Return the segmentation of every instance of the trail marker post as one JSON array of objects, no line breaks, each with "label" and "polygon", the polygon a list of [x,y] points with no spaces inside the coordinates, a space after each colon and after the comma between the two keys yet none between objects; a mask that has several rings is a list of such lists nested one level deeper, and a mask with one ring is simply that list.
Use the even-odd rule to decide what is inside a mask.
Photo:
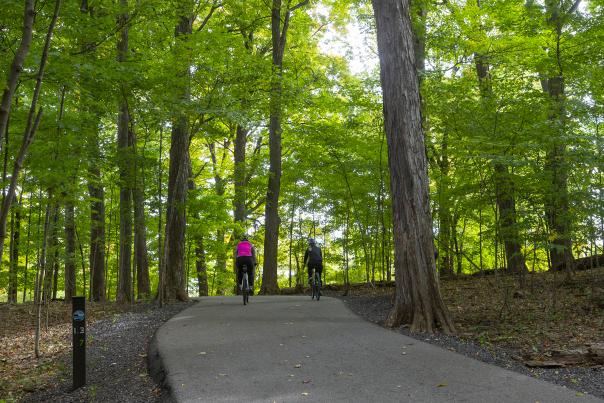
[{"label": "trail marker post", "polygon": [[74,390],[86,384],[86,329],[85,306],[85,297],[81,296],[77,297],[75,295],[72,299],[72,316],[73,338],[73,388]]}]

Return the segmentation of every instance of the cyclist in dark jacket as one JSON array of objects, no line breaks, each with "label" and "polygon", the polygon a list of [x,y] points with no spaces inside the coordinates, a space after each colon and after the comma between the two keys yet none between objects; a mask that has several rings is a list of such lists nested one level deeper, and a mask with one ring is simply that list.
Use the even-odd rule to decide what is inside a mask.
[{"label": "cyclist in dark jacket", "polygon": [[256,263],[256,257],[255,248],[248,239],[247,236],[243,236],[241,241],[238,244],[236,250],[237,283],[239,286],[242,282],[242,273],[241,269],[245,264],[248,269],[248,273],[249,285],[253,294],[254,280],[254,270]]},{"label": "cyclist in dark jacket", "polygon": [[305,252],[304,259],[304,264],[307,265],[308,269],[309,284],[311,283],[312,277],[312,271],[314,270],[321,276],[323,268],[322,257],[322,252],[320,247],[316,245],[316,241],[312,238],[308,238],[308,243],[309,245]]}]

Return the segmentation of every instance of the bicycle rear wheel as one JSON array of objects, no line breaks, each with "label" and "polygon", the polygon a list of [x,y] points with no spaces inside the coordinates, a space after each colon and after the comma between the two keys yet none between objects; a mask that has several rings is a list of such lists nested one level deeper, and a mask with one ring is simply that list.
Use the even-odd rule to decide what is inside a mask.
[{"label": "bicycle rear wheel", "polygon": [[317,300],[318,301],[319,301],[321,294],[320,290],[321,284],[320,275],[317,273],[315,273],[315,281],[314,279],[315,287],[315,293]]},{"label": "bicycle rear wheel", "polygon": [[246,305],[249,301],[249,293],[248,276],[247,271],[244,271],[242,278],[242,288],[243,304]]},{"label": "bicycle rear wheel", "polygon": [[315,297],[315,281],[314,274],[310,279],[311,298],[313,301]]}]

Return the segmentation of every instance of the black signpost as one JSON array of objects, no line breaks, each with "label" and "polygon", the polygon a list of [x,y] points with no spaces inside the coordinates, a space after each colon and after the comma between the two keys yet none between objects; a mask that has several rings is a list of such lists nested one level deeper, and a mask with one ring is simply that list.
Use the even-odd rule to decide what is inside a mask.
[{"label": "black signpost", "polygon": [[85,308],[85,297],[82,296],[78,297],[72,297],[72,315],[73,337],[73,386],[74,390],[85,385],[86,381],[86,331]]}]

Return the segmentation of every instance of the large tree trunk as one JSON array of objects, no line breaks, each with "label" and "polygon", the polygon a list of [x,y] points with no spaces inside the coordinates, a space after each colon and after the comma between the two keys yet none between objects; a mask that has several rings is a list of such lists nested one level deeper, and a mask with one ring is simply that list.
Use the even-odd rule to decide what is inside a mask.
[{"label": "large tree trunk", "polygon": [[261,293],[266,294],[273,294],[278,292],[277,273],[278,242],[280,222],[278,207],[279,201],[281,170],[281,138],[282,130],[281,125],[282,103],[282,63],[286,37],[287,25],[281,31],[281,0],[273,0],[271,21],[272,31],[272,68],[270,98],[269,152],[270,165],[265,210],[265,231],[263,276],[262,280]]},{"label": "large tree trunk", "polygon": [[[502,240],[503,238],[507,264],[507,269],[509,272],[518,273],[527,271],[524,256],[522,252],[516,220],[515,195],[514,182],[507,165],[497,160],[494,164],[494,176],[496,199],[496,203],[499,210],[499,227]],[[475,62],[476,70],[479,81],[481,95],[488,112],[492,111],[492,101],[493,95],[492,86],[488,64],[485,56],[477,53],[475,56]]]},{"label": "large tree trunk", "polygon": [[[551,263],[551,268],[555,270],[565,267],[568,273],[573,270],[574,260],[572,253],[571,222],[569,207],[568,178],[568,165],[566,161],[566,144],[565,133],[566,129],[565,80],[560,66],[562,31],[568,15],[562,10],[558,1],[546,1],[547,18],[556,42],[549,52],[552,56],[550,63],[551,68],[541,80],[543,90],[549,97],[550,102],[549,119],[552,140],[546,153],[545,171],[549,182],[545,199],[545,214],[548,221],[551,243],[550,251]],[[569,13],[574,12],[578,3],[570,9]]]},{"label": "large tree trunk", "polygon": [[[160,279],[160,301],[177,299],[183,301],[188,299],[185,284],[185,237],[187,189],[189,174],[189,123],[185,111],[179,111],[172,124],[167,209],[164,249],[164,255]],[[190,74],[188,56],[179,63],[176,73],[180,81],[178,90],[179,102],[187,104],[190,100]],[[191,10],[182,10],[180,21],[176,28],[175,33],[180,49],[186,48],[186,44],[192,31],[192,23]]]},{"label": "large tree trunk", "polygon": [[414,61],[413,38],[410,21],[408,0],[373,0],[377,29],[378,49],[380,60],[383,95],[385,127],[388,142],[389,160],[391,176],[391,192],[393,199],[393,226],[394,230],[396,293],[395,304],[387,321],[388,326],[397,326],[403,323],[411,324],[411,330],[432,332],[437,326],[448,332],[454,331],[454,325],[441,298],[435,266],[429,200],[427,167],[421,118],[418,82]]},{"label": "large tree trunk", "polygon": [[[131,170],[132,156],[129,132],[130,118],[128,103],[128,91],[126,82],[120,85],[120,99],[117,134],[118,160],[120,183],[120,229],[119,252],[119,268],[117,302],[123,303],[132,301],[132,184],[132,174]],[[118,61],[122,63],[127,62],[128,48],[128,16],[125,11],[118,19],[118,23],[121,27],[121,35],[117,43]],[[128,0],[120,0],[121,7],[125,10],[128,6]]]},{"label": "large tree trunk", "polygon": [[73,202],[66,202],[65,209],[65,221],[64,225],[65,229],[65,271],[64,275],[65,279],[64,283],[65,297],[65,303],[71,302],[71,301],[76,292],[75,286],[76,276],[75,277],[76,269],[76,259],[75,230],[75,208]]},{"label": "large tree trunk", "polygon": [[36,77],[36,81],[23,137],[22,143],[14,162],[11,179],[8,191],[3,201],[0,213],[0,257],[3,256],[3,251],[6,234],[6,225],[10,209],[16,190],[18,178],[29,147],[33,141],[36,132],[42,115],[42,107],[36,112],[38,100],[44,76],[45,69],[51,42],[54,29],[58,16],[61,3],[61,0],[56,0],[53,15],[46,34],[44,47],[42,51],[39,67]]},{"label": "large tree trunk", "polygon": [[13,58],[4,89],[0,106],[0,152],[3,144],[3,137],[6,131],[12,103],[12,98],[16,89],[20,73],[23,69],[23,64],[29,50],[30,45],[32,41],[32,34],[35,15],[35,0],[25,0],[24,21],[20,44]]},{"label": "large tree trunk", "polygon": [[309,0],[305,0],[290,8],[286,8],[285,16],[281,25],[282,0],[273,0],[271,16],[272,58],[272,68],[270,98],[269,152],[270,165],[265,208],[265,226],[264,263],[261,293],[266,294],[278,293],[277,274],[278,241],[280,224],[279,211],[279,202],[281,171],[281,139],[282,129],[281,125],[282,113],[282,64],[291,12],[307,4]]}]

